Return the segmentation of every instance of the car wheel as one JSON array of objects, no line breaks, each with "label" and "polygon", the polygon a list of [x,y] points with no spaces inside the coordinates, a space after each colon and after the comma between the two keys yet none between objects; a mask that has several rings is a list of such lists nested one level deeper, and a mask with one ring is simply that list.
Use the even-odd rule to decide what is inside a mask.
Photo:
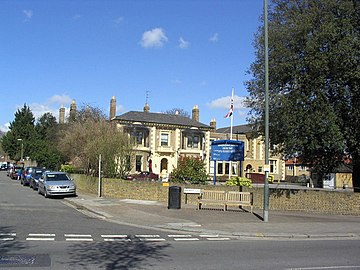
[{"label": "car wheel", "polygon": [[44,196],[45,198],[49,198],[49,196],[46,189],[44,189]]},{"label": "car wheel", "polygon": [[38,194],[41,194],[40,188],[38,188]]}]

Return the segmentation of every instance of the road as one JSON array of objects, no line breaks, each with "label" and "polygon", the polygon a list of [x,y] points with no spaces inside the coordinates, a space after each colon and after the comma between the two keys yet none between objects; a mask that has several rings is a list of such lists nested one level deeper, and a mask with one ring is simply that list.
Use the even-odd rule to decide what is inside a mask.
[{"label": "road", "polygon": [[0,269],[154,269],[300,269],[360,269],[360,259],[358,255],[360,248],[360,241],[355,239],[351,240],[281,240],[252,240],[219,238],[201,235],[187,235],[183,233],[169,232],[122,225],[108,222],[92,216],[73,208],[62,199],[47,199],[27,187],[21,186],[19,182],[8,178],[4,172],[0,172]]}]

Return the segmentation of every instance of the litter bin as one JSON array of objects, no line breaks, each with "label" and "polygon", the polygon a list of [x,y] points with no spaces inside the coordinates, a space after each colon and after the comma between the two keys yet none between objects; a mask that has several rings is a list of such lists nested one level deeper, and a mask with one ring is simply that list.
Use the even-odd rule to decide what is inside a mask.
[{"label": "litter bin", "polygon": [[171,186],[170,188],[169,186],[168,203],[168,209],[180,209],[181,207],[181,187],[175,186]]}]

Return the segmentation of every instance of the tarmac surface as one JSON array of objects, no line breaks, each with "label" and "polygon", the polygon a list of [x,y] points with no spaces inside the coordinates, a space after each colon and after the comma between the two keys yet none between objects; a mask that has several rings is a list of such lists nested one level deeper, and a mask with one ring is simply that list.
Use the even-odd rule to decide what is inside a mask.
[{"label": "tarmac surface", "polygon": [[220,236],[228,236],[253,239],[324,239],[322,238],[338,239],[343,238],[360,240],[360,216],[334,215],[329,215],[321,213],[311,213],[287,211],[269,211],[268,222],[264,222],[262,218],[263,214],[263,209],[254,209],[254,213],[235,207],[231,208],[227,211],[223,211],[221,206],[217,207],[205,208],[198,210],[196,205],[186,204],[183,201],[180,209],[168,209],[167,203],[155,201],[147,201],[124,199],[117,199],[98,197],[95,195],[78,192],[78,197],[65,198],[65,202],[79,211],[92,216],[115,223],[143,228],[189,233],[210,234],[216,234]]}]

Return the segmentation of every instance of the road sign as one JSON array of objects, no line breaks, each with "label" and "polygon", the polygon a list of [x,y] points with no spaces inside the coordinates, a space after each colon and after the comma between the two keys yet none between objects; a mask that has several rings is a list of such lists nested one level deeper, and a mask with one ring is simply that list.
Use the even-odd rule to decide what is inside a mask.
[{"label": "road sign", "polygon": [[243,161],[244,159],[244,143],[243,141],[235,140],[216,140],[218,141],[213,141],[211,145],[211,160],[214,161]]}]

